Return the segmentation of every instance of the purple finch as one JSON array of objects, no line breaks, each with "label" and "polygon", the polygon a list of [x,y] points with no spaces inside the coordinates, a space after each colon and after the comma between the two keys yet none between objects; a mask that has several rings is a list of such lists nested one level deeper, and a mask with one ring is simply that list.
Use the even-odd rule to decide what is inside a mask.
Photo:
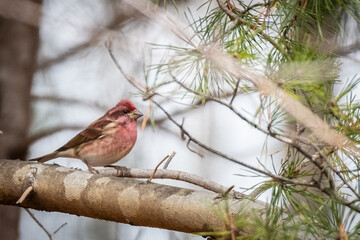
[{"label": "purple finch", "polygon": [[130,152],[136,142],[137,136],[137,119],[144,115],[137,110],[134,104],[128,100],[121,100],[117,105],[91,124],[61,147],[52,153],[36,158],[29,160],[32,161],[45,162],[58,157],[75,158],[81,159],[87,166],[90,172],[94,172],[93,166],[104,166],[112,164],[120,160]]}]

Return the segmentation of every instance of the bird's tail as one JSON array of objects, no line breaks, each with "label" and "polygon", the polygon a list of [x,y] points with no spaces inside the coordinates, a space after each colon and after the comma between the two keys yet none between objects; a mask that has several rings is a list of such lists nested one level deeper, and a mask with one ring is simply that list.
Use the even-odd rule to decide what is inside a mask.
[{"label": "bird's tail", "polygon": [[53,159],[58,157],[58,153],[59,152],[55,151],[51,153],[37,158],[30,159],[29,161],[45,162]]}]

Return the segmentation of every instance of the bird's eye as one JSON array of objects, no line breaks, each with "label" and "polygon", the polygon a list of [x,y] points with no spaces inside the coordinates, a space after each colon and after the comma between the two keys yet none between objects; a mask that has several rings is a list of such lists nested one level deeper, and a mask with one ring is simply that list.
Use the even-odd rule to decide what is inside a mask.
[{"label": "bird's eye", "polygon": [[130,113],[130,111],[128,110],[123,110],[123,113],[126,114]]}]

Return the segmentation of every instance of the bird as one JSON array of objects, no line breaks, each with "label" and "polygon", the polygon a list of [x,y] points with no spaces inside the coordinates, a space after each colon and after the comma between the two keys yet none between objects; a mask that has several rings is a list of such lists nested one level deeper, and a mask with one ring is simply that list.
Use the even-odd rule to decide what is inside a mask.
[{"label": "bird", "polygon": [[103,116],[96,120],[58,149],[50,153],[43,156],[31,159],[29,161],[45,162],[59,157],[72,158],[76,158],[81,160],[87,165],[89,172],[93,173],[98,172],[92,167],[101,166],[113,166],[111,164],[115,163],[127,155],[132,149],[137,139],[137,119],[143,116],[141,112],[137,110],[134,104],[129,100],[123,98],[117,105],[106,112]]}]

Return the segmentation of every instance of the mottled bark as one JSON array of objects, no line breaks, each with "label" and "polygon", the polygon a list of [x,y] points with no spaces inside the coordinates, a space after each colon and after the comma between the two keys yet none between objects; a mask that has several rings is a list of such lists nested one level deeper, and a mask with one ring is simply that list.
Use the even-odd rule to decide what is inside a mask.
[{"label": "mottled bark", "polygon": [[[17,159],[24,159],[28,148],[26,139],[28,131],[30,119],[30,93],[33,75],[36,65],[37,54],[39,39],[39,29],[17,21],[14,17],[14,2],[1,0],[0,31],[0,132],[0,158]],[[18,237],[19,208],[13,208],[6,206],[0,206],[0,228],[1,238],[10,240],[19,238]],[[22,15],[32,14],[27,12],[21,12]],[[12,19],[8,18],[10,15]]]},{"label": "mottled bark", "polygon": [[[16,205],[16,202],[29,186],[33,186],[34,190],[29,194],[21,206],[40,210],[61,212],[101,219],[141,226],[155,227],[160,228],[192,233],[198,232],[221,231],[226,230],[226,222],[228,222],[228,212],[225,206],[225,200],[221,200],[215,193],[186,189],[131,179],[125,179],[78,171],[54,165],[49,165],[19,161],[0,160],[0,204]],[[237,214],[239,209],[247,205],[245,213],[252,208],[264,208],[263,204],[243,199],[231,199],[227,201],[231,214]]]}]

